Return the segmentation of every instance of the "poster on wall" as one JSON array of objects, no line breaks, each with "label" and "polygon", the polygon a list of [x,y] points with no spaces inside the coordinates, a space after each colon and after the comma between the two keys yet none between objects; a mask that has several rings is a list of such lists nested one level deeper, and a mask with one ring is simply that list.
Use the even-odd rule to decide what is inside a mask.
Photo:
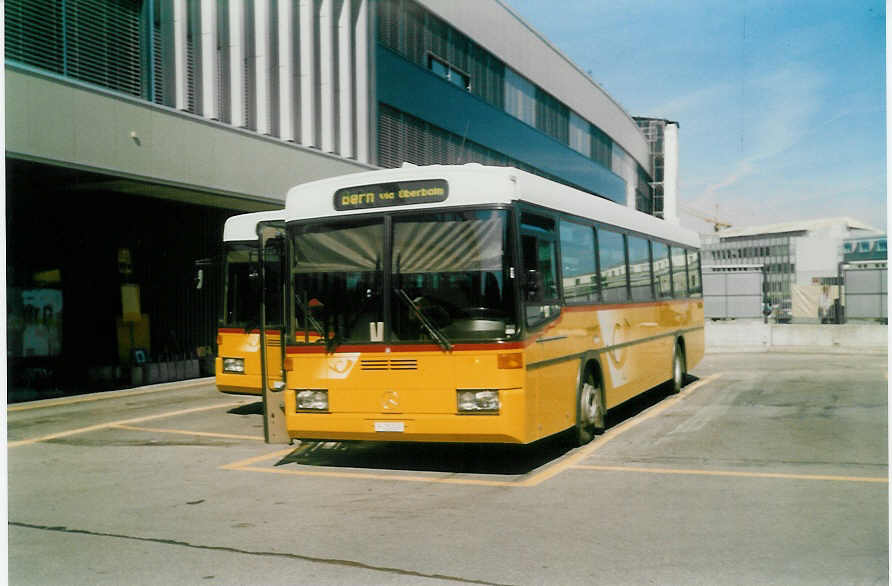
[{"label": "poster on wall", "polygon": [[61,355],[62,325],[62,291],[53,289],[22,290],[22,314],[23,328],[21,336],[21,351],[18,356],[27,357],[49,357]]}]

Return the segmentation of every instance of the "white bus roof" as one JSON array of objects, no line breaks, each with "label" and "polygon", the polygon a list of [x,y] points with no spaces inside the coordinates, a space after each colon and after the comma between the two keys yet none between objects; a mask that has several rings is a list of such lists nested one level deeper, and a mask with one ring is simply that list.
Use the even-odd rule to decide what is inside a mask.
[{"label": "white bus roof", "polygon": [[[538,205],[696,248],[700,246],[698,233],[602,198],[512,167],[485,166],[473,163],[462,165],[441,165],[421,166],[405,165],[401,168],[370,171],[340,176],[302,184],[291,188],[286,195],[285,221],[317,219],[393,211],[419,210],[489,204],[508,204],[517,200]],[[448,183],[448,197],[440,202],[336,211],[334,203],[334,193],[340,189],[392,182],[423,180],[442,179]]]},{"label": "white bus roof", "polygon": [[256,212],[237,215],[227,218],[224,225],[223,240],[225,242],[257,240],[258,238],[256,229],[258,222],[274,220],[283,220],[285,211],[284,208],[277,210]]}]

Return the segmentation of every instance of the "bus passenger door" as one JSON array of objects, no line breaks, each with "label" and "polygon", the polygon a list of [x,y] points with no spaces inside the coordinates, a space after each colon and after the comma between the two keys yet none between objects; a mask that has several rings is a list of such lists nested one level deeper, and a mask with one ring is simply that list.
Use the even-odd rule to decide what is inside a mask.
[{"label": "bus passenger door", "polygon": [[264,434],[266,443],[291,443],[287,432],[284,405],[285,374],[283,369],[285,344],[285,282],[284,277],[287,273],[285,267],[286,254],[284,222],[269,222],[258,224],[258,234],[262,253],[260,260],[261,293],[260,297],[260,338],[261,378],[264,413]]},{"label": "bus passenger door", "polygon": [[536,398],[528,398],[529,405],[534,406],[535,419],[533,432],[536,437],[542,437],[565,429],[575,423],[575,379],[578,368],[578,361],[562,359],[572,353],[568,347],[570,341],[561,326],[561,309],[557,273],[557,235],[554,219],[525,212],[521,216],[521,244],[523,260],[523,308],[528,338],[535,341],[529,346],[527,361],[527,388]]}]

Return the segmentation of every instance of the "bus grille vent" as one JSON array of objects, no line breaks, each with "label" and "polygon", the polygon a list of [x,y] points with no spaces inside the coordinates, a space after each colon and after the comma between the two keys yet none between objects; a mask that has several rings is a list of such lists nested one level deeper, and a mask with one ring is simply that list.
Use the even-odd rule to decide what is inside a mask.
[{"label": "bus grille vent", "polygon": [[361,362],[361,369],[364,370],[380,371],[384,371],[388,370],[388,360],[384,359],[362,359]]},{"label": "bus grille vent", "polygon": [[417,359],[392,359],[390,362],[390,370],[417,370]]},{"label": "bus grille vent", "polygon": [[417,359],[363,359],[361,362],[361,370],[368,371],[408,370],[418,370]]}]

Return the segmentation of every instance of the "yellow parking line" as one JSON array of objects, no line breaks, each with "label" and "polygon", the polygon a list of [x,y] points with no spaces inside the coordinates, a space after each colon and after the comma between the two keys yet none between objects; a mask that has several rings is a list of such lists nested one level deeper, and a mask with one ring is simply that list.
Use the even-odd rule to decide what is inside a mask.
[{"label": "yellow parking line", "polygon": [[146,388],[130,391],[118,392],[103,392],[87,395],[64,398],[43,400],[36,403],[25,403],[8,406],[6,411],[13,412],[68,405],[79,403],[128,397],[165,391],[172,391],[213,384],[213,378],[209,377],[184,384],[170,383],[160,384],[156,387]]},{"label": "yellow parking line", "polygon": [[603,471],[634,472],[642,473],[715,476],[757,478],[791,479],[796,480],[819,480],[874,483],[889,483],[888,477],[868,477],[850,476],[771,473],[719,470],[685,469],[674,469],[624,466],[576,465],[573,469]]},{"label": "yellow parking line", "polygon": [[715,373],[687,387],[681,393],[667,398],[663,402],[636,418],[627,421],[613,428],[587,446],[580,449],[568,457],[524,479],[515,481],[505,481],[474,478],[458,478],[454,477],[406,475],[397,473],[391,474],[381,474],[366,472],[352,472],[339,470],[263,468],[254,465],[264,461],[279,459],[293,453],[295,449],[289,448],[224,465],[220,469],[270,473],[284,475],[328,477],[337,478],[386,480],[395,481],[484,486],[534,487],[570,468],[579,467],[578,463],[609,441],[642,422],[658,414],[697,389],[719,378],[723,373]]},{"label": "yellow parking line", "polygon": [[708,384],[719,378],[724,373],[715,373],[690,385],[682,390],[679,394],[673,395],[665,399],[639,416],[628,420],[617,426],[612,428],[589,444],[579,449],[571,455],[557,462],[538,473],[517,484],[525,486],[535,486],[573,467],[609,442],[628,430],[666,410],[680,400],[699,388]]},{"label": "yellow parking line", "polygon": [[32,444],[45,441],[106,429],[114,426],[131,424],[136,423],[180,415],[234,406],[243,404],[240,402],[230,402],[232,403],[219,404],[181,410],[148,416],[104,423],[86,427],[56,433],[25,440],[21,440],[7,443],[9,448]]},{"label": "yellow parking line", "polygon": [[250,458],[221,466],[220,469],[232,470],[241,469],[245,469],[251,465],[262,461],[278,459],[294,452],[295,448],[291,447],[274,452]]},{"label": "yellow parking line", "polygon": [[123,429],[127,430],[148,432],[199,436],[204,437],[212,437],[230,439],[242,439],[264,441],[264,437],[260,436],[255,436],[195,431],[160,428],[149,428],[126,425],[113,425],[112,427],[116,429]]}]

